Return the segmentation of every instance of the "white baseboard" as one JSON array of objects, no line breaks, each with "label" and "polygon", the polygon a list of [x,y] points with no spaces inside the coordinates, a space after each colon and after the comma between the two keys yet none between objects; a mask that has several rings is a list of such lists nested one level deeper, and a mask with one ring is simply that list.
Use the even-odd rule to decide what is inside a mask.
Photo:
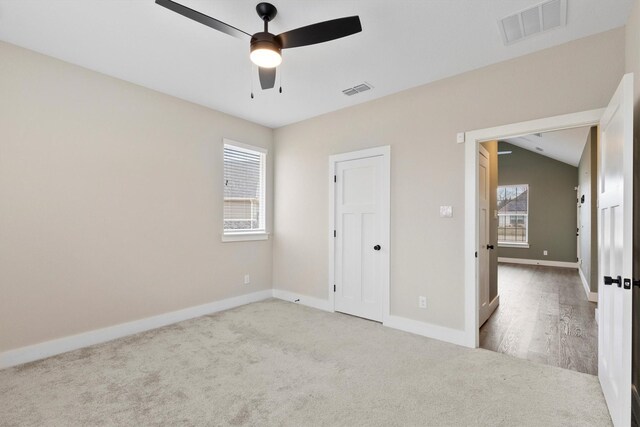
[{"label": "white baseboard", "polygon": [[[453,329],[392,315],[385,320],[382,325],[395,329],[459,345],[467,346],[467,338],[464,331]],[[310,307],[330,312],[334,311],[329,301],[282,290],[273,289],[273,297],[279,299],[304,305]]]},{"label": "white baseboard", "polygon": [[490,302],[489,309],[489,318],[497,308],[499,305],[499,295],[495,295],[497,296]]},{"label": "white baseboard", "polygon": [[492,301],[491,300],[485,311],[480,306],[479,313],[479,321],[480,327],[489,319],[498,306],[499,304],[499,295],[496,295]]},{"label": "white baseboard", "polygon": [[86,332],[11,350],[0,353],[0,369],[6,368],[41,359],[85,347],[105,342],[190,319],[218,312],[254,302],[264,300],[272,297],[272,290],[270,289],[226,299],[146,318]]},{"label": "white baseboard", "polygon": [[453,329],[393,315],[389,315],[382,325],[389,327],[411,333],[459,345],[468,347],[468,340],[465,331]]},{"label": "white baseboard", "polygon": [[576,262],[548,261],[550,260],[537,260],[529,259],[511,258],[499,257],[497,262],[519,264],[534,265],[549,266],[553,267],[574,268],[578,268],[578,263]]},{"label": "white baseboard", "polygon": [[638,392],[636,385],[632,385],[632,414],[635,416],[636,420],[640,421],[640,395]]},{"label": "white baseboard", "polygon": [[582,283],[586,293],[587,299],[591,302],[597,302],[598,300],[598,294],[595,292],[591,292],[590,289],[589,285],[586,278],[583,273],[581,268],[579,266],[578,270]]},{"label": "white baseboard", "polygon": [[277,289],[273,289],[273,297],[279,299],[287,301],[296,303],[325,311],[333,311],[333,307],[330,307],[330,302],[327,300],[311,297],[287,291]]}]

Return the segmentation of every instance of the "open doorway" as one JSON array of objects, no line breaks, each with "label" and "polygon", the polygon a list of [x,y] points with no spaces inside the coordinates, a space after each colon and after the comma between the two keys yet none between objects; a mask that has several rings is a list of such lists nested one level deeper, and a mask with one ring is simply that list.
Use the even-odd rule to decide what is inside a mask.
[{"label": "open doorway", "polygon": [[479,145],[479,173],[486,177],[479,177],[479,301],[480,347],[537,362],[590,374],[597,375],[598,364],[596,311],[597,291],[597,210],[596,202],[597,132],[596,126],[584,126],[484,142]]}]

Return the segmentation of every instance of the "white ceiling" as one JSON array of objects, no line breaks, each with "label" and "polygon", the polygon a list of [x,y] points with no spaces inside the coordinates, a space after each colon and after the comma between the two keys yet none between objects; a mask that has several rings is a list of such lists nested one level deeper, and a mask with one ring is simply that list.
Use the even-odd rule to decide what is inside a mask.
[{"label": "white ceiling", "polygon": [[[157,5],[151,0],[0,0],[0,39],[39,52],[267,126],[277,127],[363,102],[433,81],[624,25],[633,0],[569,0],[567,26],[506,47],[502,41],[496,20],[540,2],[535,0],[272,0],[280,12],[270,27],[271,32],[278,33],[320,21],[357,14],[361,19],[364,32],[324,44],[286,50],[281,68],[283,95],[276,90],[261,91],[249,59],[247,43],[199,24]],[[183,4],[251,33],[261,31],[261,23],[254,9],[258,0],[177,0]],[[372,83],[375,89],[350,97],[341,94],[341,90],[364,82]],[[250,98],[252,75],[255,99]]]},{"label": "white ceiling", "polygon": [[[533,134],[520,137],[505,139],[503,141],[531,151],[571,165],[577,167],[579,163],[590,130],[589,126],[577,128],[555,131],[538,134]],[[542,151],[536,149],[541,147]]]}]

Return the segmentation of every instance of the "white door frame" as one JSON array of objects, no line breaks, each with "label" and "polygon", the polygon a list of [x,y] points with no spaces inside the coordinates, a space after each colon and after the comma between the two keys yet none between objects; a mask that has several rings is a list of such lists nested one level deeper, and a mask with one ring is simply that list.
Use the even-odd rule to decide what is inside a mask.
[{"label": "white door frame", "polygon": [[335,244],[334,231],[336,226],[335,221],[335,184],[336,166],[338,162],[374,157],[382,157],[382,183],[381,187],[382,195],[381,222],[383,226],[381,233],[381,241],[386,243],[386,248],[389,256],[383,258],[383,262],[381,266],[382,291],[382,322],[386,323],[389,317],[390,309],[390,269],[389,264],[391,247],[390,240],[390,145],[356,151],[329,156],[329,260],[328,291],[329,309],[335,313],[334,285],[335,281]]},{"label": "white door frame", "polygon": [[478,199],[477,195],[478,183],[478,144],[482,142],[537,133],[587,126],[598,125],[605,109],[597,109],[587,111],[545,118],[472,131],[465,134],[465,237],[464,254],[465,274],[465,345],[476,349],[479,345],[479,300],[478,277],[478,264],[474,254],[478,249],[479,228],[478,221]]}]

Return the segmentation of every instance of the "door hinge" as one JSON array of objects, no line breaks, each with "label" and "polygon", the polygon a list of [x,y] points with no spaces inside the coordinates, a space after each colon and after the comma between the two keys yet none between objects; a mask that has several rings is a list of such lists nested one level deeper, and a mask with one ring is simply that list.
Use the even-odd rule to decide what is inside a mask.
[{"label": "door hinge", "polygon": [[337,237],[337,234],[335,229],[334,228],[333,235],[334,238]]},{"label": "door hinge", "polygon": [[333,291],[336,292],[336,286],[334,283],[333,287]]},{"label": "door hinge", "polygon": [[478,252],[476,250],[475,254],[475,258],[479,257],[478,256]]},{"label": "door hinge", "polygon": [[338,182],[337,181],[337,175],[334,175],[334,183]]}]

